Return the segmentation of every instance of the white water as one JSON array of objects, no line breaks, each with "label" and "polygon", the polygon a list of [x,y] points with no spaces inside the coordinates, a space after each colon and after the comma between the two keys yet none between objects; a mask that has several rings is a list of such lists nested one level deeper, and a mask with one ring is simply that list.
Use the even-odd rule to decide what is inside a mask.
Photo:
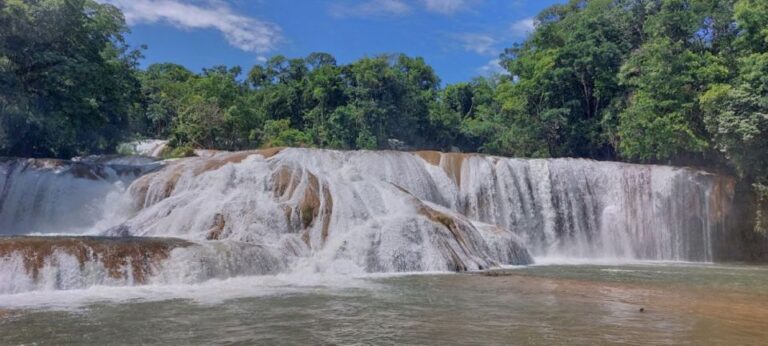
[{"label": "white water", "polygon": [[44,233],[74,234],[98,231],[100,227],[111,226],[110,221],[120,222],[113,215],[122,205],[126,188],[134,179],[157,167],[158,165],[141,160],[137,165],[128,165],[123,162],[100,164],[88,162],[69,162],[57,160],[25,159],[0,159],[0,235]]},{"label": "white water", "polygon": [[[0,234],[23,234],[45,232],[183,238],[197,245],[172,250],[169,258],[150,264],[156,267],[147,283],[163,285],[188,284],[237,276],[276,273],[298,273],[345,276],[372,273],[468,270],[529,263],[526,247],[535,258],[586,261],[712,261],[716,235],[722,229],[733,194],[733,185],[728,179],[688,169],[567,159],[527,160],[494,157],[359,151],[351,152],[304,149],[286,149],[269,158],[257,153],[212,153],[204,158],[190,158],[166,163],[166,167],[131,182],[135,175],[103,175],[116,178],[78,178],[65,168],[26,168],[6,164],[0,182],[4,188],[0,221]],[[32,280],[18,253],[0,261],[0,293],[83,288],[98,285],[134,285],[129,273],[118,279],[111,278],[97,259],[83,264],[64,252],[50,257],[40,275]]]},{"label": "white water", "polygon": [[19,253],[0,258],[0,292],[13,294],[30,291],[46,291],[83,289],[93,286],[131,286],[140,284],[157,285],[196,284],[212,279],[224,279],[240,275],[260,275],[275,274],[284,270],[285,265],[278,253],[265,248],[230,242],[215,242],[172,249],[169,257],[158,263],[148,262],[152,275],[144,282],[140,282],[139,274],[134,272],[130,260],[116,268],[120,276],[110,275],[110,270],[98,257],[109,256],[109,252],[101,252],[92,248],[87,249],[94,254],[81,264],[77,256],[63,249],[58,249],[46,258],[43,266],[39,270],[37,278],[33,278],[25,266],[23,254]]}]

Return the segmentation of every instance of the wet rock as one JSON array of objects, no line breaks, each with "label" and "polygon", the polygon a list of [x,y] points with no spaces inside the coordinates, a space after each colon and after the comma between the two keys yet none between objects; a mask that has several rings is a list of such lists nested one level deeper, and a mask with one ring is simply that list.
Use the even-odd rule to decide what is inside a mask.
[{"label": "wet rock", "polygon": [[207,240],[218,240],[220,239],[225,227],[225,220],[223,214],[217,213],[214,217],[213,224],[209,230],[207,236]]},{"label": "wet rock", "polygon": [[190,246],[191,243],[178,239],[164,238],[139,238],[129,237],[121,238],[99,237],[41,237],[13,236],[0,238],[0,258],[10,258],[18,255],[22,260],[26,271],[32,279],[38,279],[40,272],[46,264],[56,260],[54,254],[58,252],[72,256],[76,258],[81,268],[88,262],[96,262],[102,265],[107,271],[110,277],[116,279],[125,279],[126,275],[130,275],[132,280],[138,283],[144,283],[149,276],[153,274],[153,269],[163,260],[168,259],[171,249]]}]

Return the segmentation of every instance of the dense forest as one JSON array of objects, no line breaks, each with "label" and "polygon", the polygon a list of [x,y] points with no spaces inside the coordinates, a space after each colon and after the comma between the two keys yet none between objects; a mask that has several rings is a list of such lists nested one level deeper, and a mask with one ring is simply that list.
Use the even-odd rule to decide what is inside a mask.
[{"label": "dense forest", "polygon": [[140,69],[141,50],[129,47],[123,39],[128,30],[118,8],[88,0],[7,0],[0,4],[0,155],[67,157],[77,155],[114,152],[118,142],[141,138],[168,138],[175,148],[211,148],[233,150],[270,146],[307,146],[345,149],[422,148],[476,152],[524,157],[581,157],[628,161],[702,165],[730,171],[752,186],[760,202],[768,198],[768,2],[763,0],[577,0],[545,9],[536,19],[535,31],[523,42],[505,50],[500,62],[508,73],[445,86],[422,58],[394,54],[365,57],[348,64],[339,64],[331,54],[315,53],[303,58],[274,57],[245,71],[242,67],[213,66],[198,73],[172,63],[156,64]]}]

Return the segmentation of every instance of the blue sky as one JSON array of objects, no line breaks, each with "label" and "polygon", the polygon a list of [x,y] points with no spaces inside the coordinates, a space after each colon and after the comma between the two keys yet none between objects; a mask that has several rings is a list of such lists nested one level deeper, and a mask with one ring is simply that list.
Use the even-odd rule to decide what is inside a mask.
[{"label": "blue sky", "polygon": [[523,39],[532,28],[534,16],[543,9],[561,0],[285,0],[101,0],[123,9],[132,32],[127,39],[132,46],[146,44],[144,65],[168,61],[181,64],[195,71],[218,64],[243,66],[245,70],[278,53],[290,57],[302,57],[312,52],[321,51],[334,55],[340,63],[347,63],[367,55],[402,52],[412,56],[424,57],[446,84],[467,80],[475,76],[499,71],[496,60],[501,50]]}]

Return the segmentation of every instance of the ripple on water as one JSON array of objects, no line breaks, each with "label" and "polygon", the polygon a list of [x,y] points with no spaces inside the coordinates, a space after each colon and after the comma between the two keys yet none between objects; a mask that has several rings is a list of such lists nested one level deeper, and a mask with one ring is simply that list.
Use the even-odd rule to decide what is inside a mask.
[{"label": "ripple on water", "polygon": [[[199,344],[221,342],[304,344],[308,343],[477,344],[591,344],[600,343],[657,344],[756,344],[768,339],[764,324],[768,317],[768,294],[763,288],[768,278],[766,269],[723,266],[668,265],[631,266],[539,266],[477,274],[423,275],[317,278],[306,275],[296,278],[241,278],[184,287],[115,288],[111,294],[101,293],[102,300],[81,300],[78,308],[61,310],[54,307],[27,307],[8,318],[0,318],[0,343],[24,343],[33,338],[44,343],[78,342],[85,343],[107,343],[119,340],[129,343],[176,343]],[[78,296],[100,296],[87,290],[68,297],[55,297],[62,301]],[[738,285],[720,285],[726,281],[736,281]]]}]

